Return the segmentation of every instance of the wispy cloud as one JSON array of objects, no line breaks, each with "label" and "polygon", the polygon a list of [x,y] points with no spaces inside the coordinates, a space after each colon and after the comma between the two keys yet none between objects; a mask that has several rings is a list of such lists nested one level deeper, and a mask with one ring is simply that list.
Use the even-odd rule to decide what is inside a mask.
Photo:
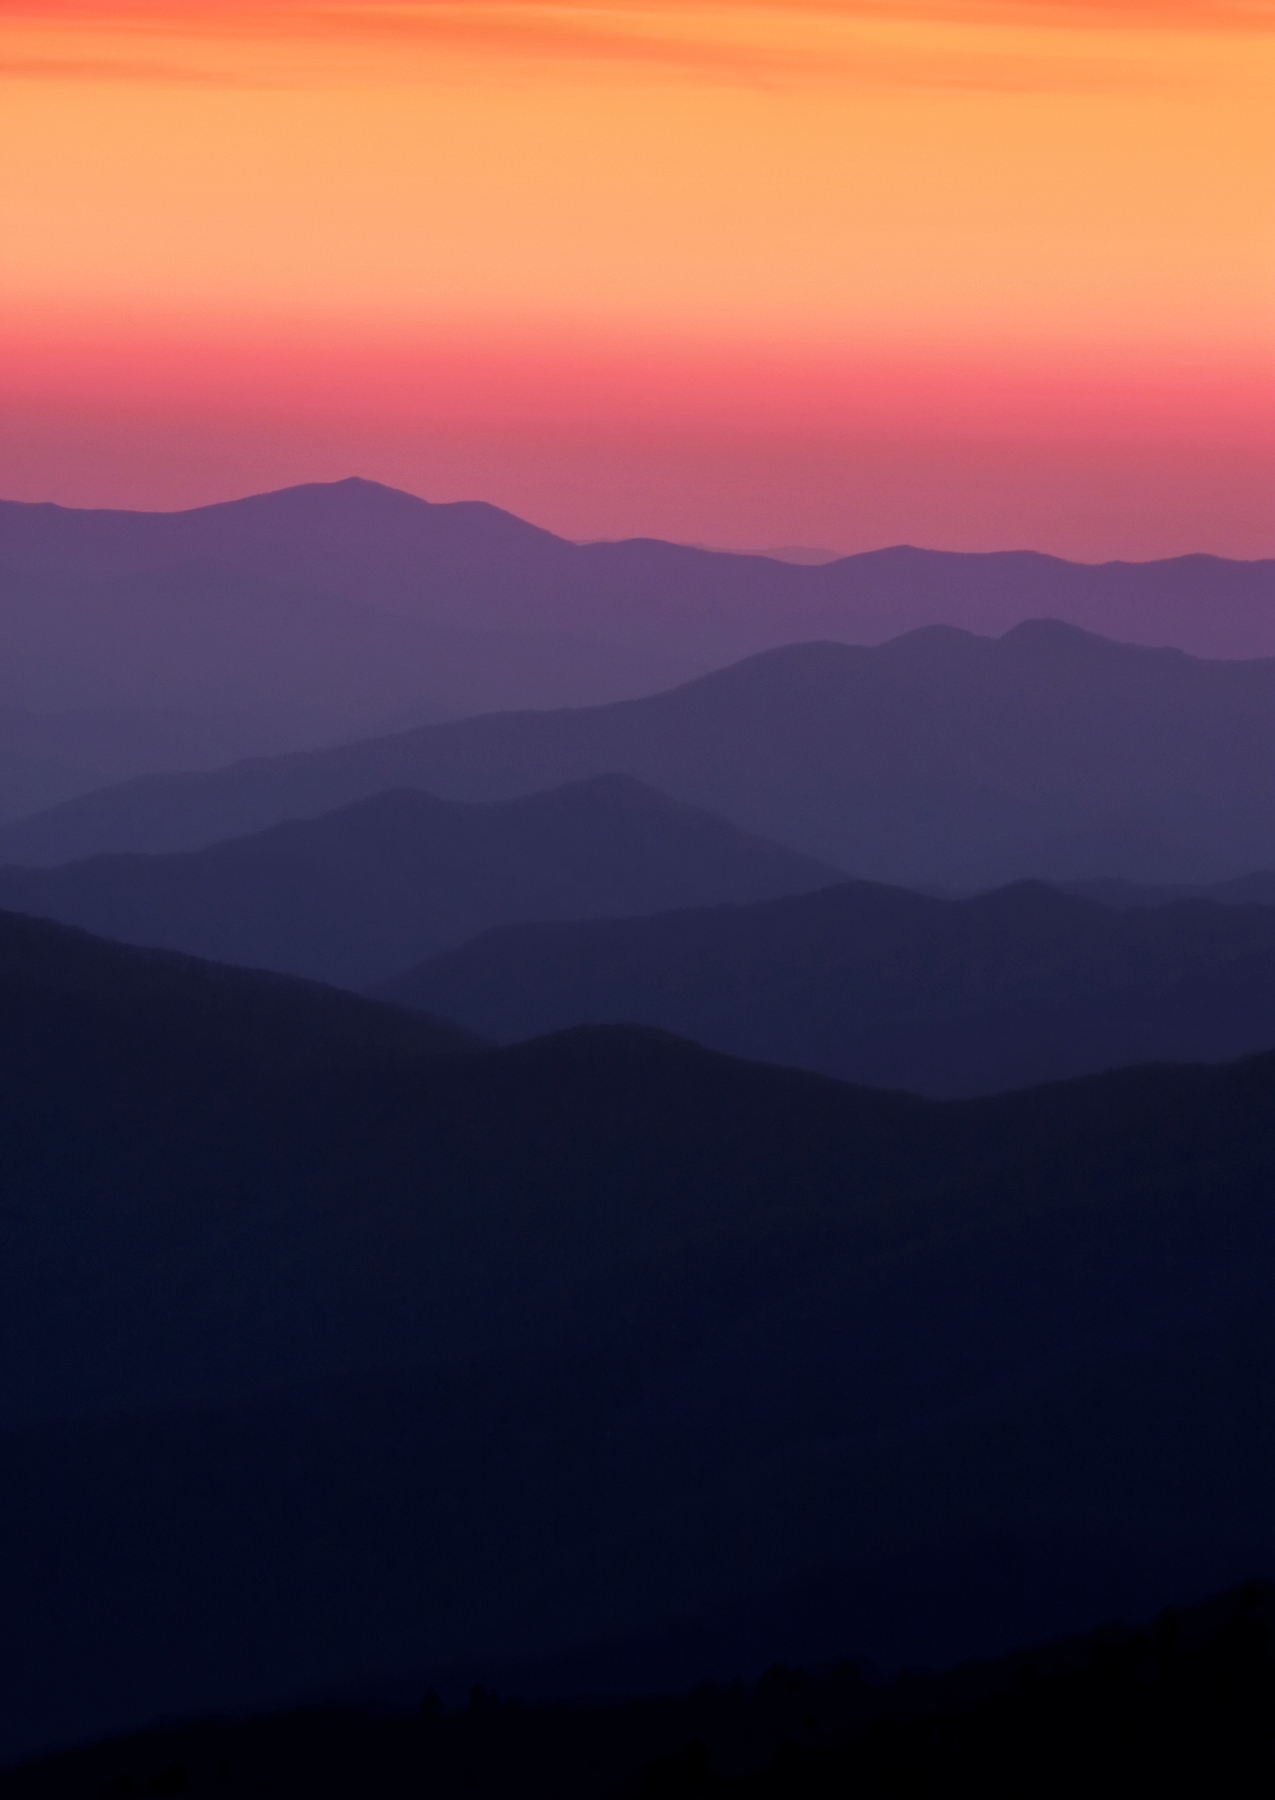
[{"label": "wispy cloud", "polygon": [[84,55],[63,57],[8,55],[0,52],[0,81],[8,80],[134,83],[207,87],[239,87],[244,85],[242,71],[205,67],[190,61]]},{"label": "wispy cloud", "polygon": [[551,62],[673,73],[692,79],[758,83],[829,80],[871,85],[1031,92],[1106,86],[1132,78],[1128,54],[1122,66],[1102,48],[1119,33],[1275,33],[1275,0],[783,0],[437,0],[118,0],[0,0],[0,20],[23,29],[0,62],[0,77],[220,83],[304,79],[316,56],[330,76],[341,55],[405,57],[391,73],[403,77],[428,73],[429,60],[440,56],[531,64]]},{"label": "wispy cloud", "polygon": [[691,22],[729,14],[848,21],[866,20],[904,23],[1174,30],[1275,31],[1275,0],[782,0],[616,0],[363,0],[205,0],[0,0],[0,17],[40,24],[66,23],[103,28],[136,27],[188,33],[250,32],[259,36],[281,31],[306,35],[378,29],[391,18],[429,31],[442,15],[465,15],[499,27],[521,16],[559,24],[574,20],[594,32],[611,21]]}]

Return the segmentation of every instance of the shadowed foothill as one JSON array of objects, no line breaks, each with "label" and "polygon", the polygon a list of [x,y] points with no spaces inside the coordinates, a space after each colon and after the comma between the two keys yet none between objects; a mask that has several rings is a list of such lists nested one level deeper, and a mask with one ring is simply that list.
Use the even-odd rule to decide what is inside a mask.
[{"label": "shadowed foothill", "polygon": [[1272,0],[0,0],[0,1016],[0,1800],[1275,1800],[1275,570],[1271,150]]},{"label": "shadowed foothill", "polygon": [[626,773],[672,797],[862,877],[956,892],[1029,876],[1071,881],[1112,876],[1146,883],[1208,883],[1275,863],[1275,660],[1210,664],[1174,652],[1123,647],[1046,620],[1017,628],[999,641],[934,627],[874,648],[809,643],[771,651],[666,693],[600,708],[479,717],[327,750],[259,760],[204,774],[149,777],[83,797],[0,831],[0,859],[44,865],[108,851],[158,852],[198,847],[404,786],[467,801],[510,798],[602,774]]},{"label": "shadowed foothill", "polygon": [[267,1717],[203,1722],[156,1730],[30,1764],[0,1781],[11,1800],[70,1800],[251,1790],[302,1800],[363,1790],[391,1798],[427,1791],[447,1799],[518,1792],[556,1794],[567,1800],[633,1796],[810,1796],[840,1793],[942,1795],[967,1785],[983,1792],[1115,1796],[1132,1793],[1262,1795],[1275,1775],[1268,1726],[1272,1680],[1272,1589],[1256,1583],[1198,1606],[1164,1612],[1148,1627],[1108,1626],[1088,1636],[1035,1646],[998,1661],[884,1680],[871,1665],[848,1659],[810,1671],[774,1664],[755,1685],[704,1683],[689,1693],[628,1700],[527,1703],[475,1686],[465,1703],[448,1710],[431,1691],[414,1708],[323,1705]]},{"label": "shadowed foothill", "polygon": [[361,987],[492,925],[524,920],[656,911],[714,901],[759,899],[826,885],[843,872],[658,793],[628,776],[600,776],[508,802],[458,803],[408,789],[378,794],[316,819],[288,821],[246,838],[182,856],[103,856],[50,871],[0,869],[0,906],[60,919],[116,938]]},{"label": "shadowed foothill", "polygon": [[[455,1676],[496,1686],[513,1669],[579,1692],[583,1667],[613,1690],[641,1691],[854,1652],[890,1667],[955,1663],[1220,1591],[1270,1567],[1275,1469],[1270,1345],[1275,1061],[1137,1070],[944,1106],[722,1057],[660,1033],[617,1027],[568,1032],[511,1049],[439,1056],[436,1029],[349,996],[127,950],[46,924],[8,918],[0,1045],[5,1167],[0,1302],[6,1338],[0,1524],[8,1644],[0,1751],[7,1758],[172,1716],[288,1705],[311,1696]],[[257,1030],[261,995],[278,1014],[274,1055]],[[247,1001],[210,1029],[210,991]],[[327,1033],[332,1054],[298,1053]]]},{"label": "shadowed foothill", "polygon": [[825,562],[723,554],[652,542],[574,545],[486,505],[433,506],[351,481],[163,516],[0,505],[0,1412],[0,1786],[19,1796],[241,1792],[603,1796],[1164,1792],[1239,1793],[1262,1754],[1275,1541],[1275,673],[1270,566],[1194,558],[1141,566],[894,550]]},{"label": "shadowed foothill", "polygon": [[509,1042],[578,1024],[627,1021],[673,1031],[730,1054],[807,1068],[848,1080],[945,1097],[1006,1090],[1136,1062],[1223,1060],[1275,1047],[1275,907],[1196,899],[1113,906],[1027,882],[972,899],[947,900],[861,882],[781,899],[660,914],[652,918],[513,925],[490,931],[376,988],[379,997],[455,1018],[492,1039]]},{"label": "shadowed foothill", "polygon": [[[576,546],[485,504],[437,505],[354,479],[173,514],[111,513],[0,503],[0,820],[0,859],[51,863],[100,851],[189,849],[406,784],[458,799],[501,798],[593,774],[624,772],[865,877],[964,887],[1029,875],[1187,882],[1224,878],[1271,860],[1270,746],[1260,721],[1274,712],[1269,664],[1191,660],[1275,655],[1275,564],[1203,557],[1090,567],[1026,553],[955,555],[899,547],[813,566],[646,541]],[[476,732],[403,740],[397,735],[441,716],[591,706],[659,694],[648,708],[572,719],[486,722]],[[392,733],[390,745],[229,771],[222,779],[166,782],[167,770]],[[661,691],[763,651],[767,657],[672,697]],[[82,718],[101,708],[123,721],[111,743]],[[135,773],[144,783],[77,803],[75,796]],[[186,734],[154,724],[154,710],[193,718]]]}]

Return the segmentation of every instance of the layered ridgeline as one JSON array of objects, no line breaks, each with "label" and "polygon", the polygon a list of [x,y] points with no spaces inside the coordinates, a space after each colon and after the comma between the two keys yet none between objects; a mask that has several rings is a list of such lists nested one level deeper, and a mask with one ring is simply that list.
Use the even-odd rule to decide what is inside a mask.
[{"label": "layered ridgeline", "polygon": [[56,1043],[57,1020],[65,1009],[99,1008],[100,1017],[135,1015],[142,1035],[168,1029],[174,1040],[187,1037],[210,1062],[225,1054],[245,1069],[276,1076],[335,1063],[343,1065],[423,1054],[456,1055],[487,1047],[473,1034],[447,1021],[371,1000],[321,984],[215,963],[184,955],[126,947],[54,922],[0,913],[0,982],[8,1004],[20,1009],[45,1047]]},{"label": "layered ridgeline", "polygon": [[166,856],[108,855],[50,870],[0,869],[0,906],[56,919],[116,938],[358,987],[384,978],[488,926],[516,921],[651,912],[707,902],[760,899],[820,887],[843,878],[843,872],[665,797],[627,776],[602,776],[510,802],[446,802],[414,789],[386,792],[313,820],[292,821],[203,851]]},{"label": "layered ridgeline", "polygon": [[[180,1714],[264,1706],[396,1680],[416,1691],[443,1677],[568,1691],[660,1686],[851,1651],[894,1665],[980,1654],[1176,1603],[1269,1570],[1275,1557],[1270,1334],[1275,1167],[1275,1058],[1213,1068],[1143,1069],[977,1102],[942,1105],[723,1058],[661,1034],[621,1028],[574,1032],[503,1051],[329,1056],[320,1067],[262,1055],[253,1031],[208,1033],[208,972],[166,959],[163,994],[153,991],[154,957],[101,945],[44,923],[0,920],[0,1121],[5,1145],[0,1302],[5,1341],[0,1519],[4,1755]],[[303,989],[296,1036],[315,1034],[316,989]]]},{"label": "layered ridgeline", "polygon": [[645,918],[519,924],[487,932],[376,989],[385,998],[453,1018],[498,1041],[512,1042],[583,1023],[632,1022],[676,1032],[718,1051],[940,1097],[996,1092],[1142,1061],[1218,1061],[1275,1048],[1275,907],[1188,900],[1120,910],[1029,882],[970,899],[944,900],[863,882],[757,904],[687,910]]},{"label": "layered ridgeline", "polygon": [[820,638],[869,644],[935,622],[995,634],[1031,617],[1054,616],[1117,638],[1231,658],[1275,654],[1275,562],[1239,563],[1208,557],[1090,567],[1030,554],[956,555],[900,548],[808,566],[647,541],[576,546],[486,504],[434,505],[365,481],[303,487],[182,513],[144,514],[0,503],[0,821],[17,818],[116,780],[351,739],[447,717],[513,708],[591,705],[650,693],[768,647]]},{"label": "layered ridgeline", "polygon": [[[290,717],[241,710],[215,710],[215,704],[140,704],[123,702],[59,706],[45,711],[29,705],[0,705],[0,821],[18,819],[73,796],[150,772],[217,768],[251,755],[272,754],[366,734],[368,719],[346,721],[344,730],[320,716]],[[384,721],[387,730],[446,716],[442,708],[422,708],[412,720]]]},{"label": "layered ridgeline", "polygon": [[1174,646],[1210,657],[1275,655],[1275,564],[1193,556],[1151,563],[1076,564],[1033,553],[956,554],[899,547],[803,566],[778,556],[747,556],[646,540],[578,545],[482,503],[435,505],[375,483],[355,480],[309,485],[180,513],[144,514],[0,503],[0,568],[53,584],[127,579],[200,563],[247,580],[325,593],[439,626],[490,632],[541,632],[711,665],[792,641],[830,638],[871,644],[915,627],[942,623],[993,635],[1033,617],[1054,617],[1131,642]]},{"label": "layered ridgeline", "polygon": [[696,670],[697,664],[531,630],[496,633],[437,626],[323,589],[272,581],[199,562],[66,586],[0,569],[0,819],[14,818],[112,781],[159,770],[212,768],[243,757],[337,742],[500,706],[581,704],[655,691]]},{"label": "layered ridgeline", "polygon": [[497,800],[604,773],[626,773],[747,829],[865,877],[907,885],[973,889],[1027,876],[1071,880],[1116,877],[1143,882],[1209,882],[1275,864],[1275,659],[1227,663],[1112,643],[1061,624],[1038,621],[991,640],[944,628],[925,629],[874,648],[814,643],[773,650],[658,696],[604,707],[468,719],[324,751],[252,761],[210,774],[147,778],[87,796],[0,831],[0,861],[46,865],[101,852],[186,850],[260,829],[281,819],[314,816],[387,789],[416,786],[448,799]]},{"label": "layered ridgeline", "polygon": [[257,578],[199,562],[84,583],[59,582],[5,568],[0,552],[0,819],[11,819],[105,783],[160,769],[209,769],[248,755],[310,747],[451,716],[453,708],[439,700],[430,679],[436,649],[433,634],[415,622],[329,592]]},{"label": "layered ridgeline", "polygon": [[1275,907],[1240,903],[1264,887],[1261,875],[1216,890],[1228,903],[1198,900],[1132,905],[1124,884],[1097,884],[1116,906],[1026,883],[974,899],[948,900],[841,878],[841,873],[615,775],[508,802],[453,803],[405,789],[194,853],[103,856],[49,870],[0,869],[0,906],[85,927],[110,937],[378,991],[388,1001],[453,1018],[493,1040],[511,1042],[582,1023],[634,1022],[672,1031],[724,1052],[938,1096],[991,1092],[1147,1060],[1222,1060],[1275,1047]]}]

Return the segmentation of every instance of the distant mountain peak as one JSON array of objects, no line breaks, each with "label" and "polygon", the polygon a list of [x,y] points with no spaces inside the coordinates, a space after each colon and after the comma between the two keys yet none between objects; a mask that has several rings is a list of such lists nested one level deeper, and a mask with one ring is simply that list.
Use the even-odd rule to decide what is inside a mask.
[{"label": "distant mountain peak", "polygon": [[449,517],[502,525],[509,529],[566,544],[566,540],[493,503],[478,499],[437,501],[367,478],[353,475],[331,482],[304,483],[193,509],[191,514],[207,514],[230,509],[295,507],[308,510],[317,507],[325,510],[331,522],[352,509],[357,513],[439,520]]},{"label": "distant mountain peak", "polygon": [[1054,656],[1061,650],[1107,659],[1122,652],[1140,658],[1170,658],[1183,661],[1201,660],[1190,652],[1170,645],[1146,645],[1102,634],[1065,620],[1053,617],[1026,619],[1000,634],[1001,643],[1014,647],[1025,647],[1045,651]]},{"label": "distant mountain peak", "polygon": [[526,918],[611,916],[806,891],[839,879],[839,870],[658,791],[636,777],[602,772],[540,792],[474,801],[439,798],[401,781],[317,816],[286,818],[231,840],[165,858],[101,855],[51,871],[0,870],[0,903],[137,944],[155,944],[219,960],[358,987],[389,976],[486,927]]}]

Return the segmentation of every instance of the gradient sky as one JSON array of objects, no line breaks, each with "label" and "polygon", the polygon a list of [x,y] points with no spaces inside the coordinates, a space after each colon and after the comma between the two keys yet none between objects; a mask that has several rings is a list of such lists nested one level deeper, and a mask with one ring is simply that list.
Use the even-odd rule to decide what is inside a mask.
[{"label": "gradient sky", "polygon": [[222,0],[0,0],[0,495],[81,504],[179,507],[297,481],[362,473],[437,499],[485,497],[575,538],[646,533],[724,545],[819,544],[849,550],[902,541],[969,549],[1029,546],[1087,559],[1210,550],[1237,556],[1275,555],[1275,4],[1241,0],[789,0],[781,6],[718,0],[335,4]]}]

